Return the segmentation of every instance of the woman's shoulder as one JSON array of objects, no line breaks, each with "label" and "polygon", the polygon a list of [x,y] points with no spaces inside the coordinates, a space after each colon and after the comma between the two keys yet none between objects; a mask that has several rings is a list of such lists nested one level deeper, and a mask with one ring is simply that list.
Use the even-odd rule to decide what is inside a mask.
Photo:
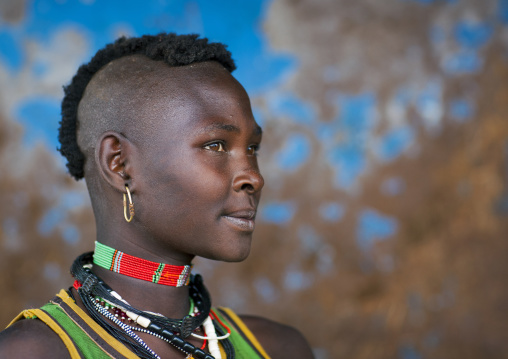
[{"label": "woman's shoulder", "polygon": [[62,358],[71,358],[64,344],[58,335],[42,321],[35,319],[25,319],[16,322],[4,330],[0,332],[0,358],[33,358],[38,359],[53,358],[57,359]]},{"label": "woman's shoulder", "polygon": [[309,344],[303,335],[296,329],[290,326],[278,323],[274,321],[261,317],[249,315],[238,315],[241,319],[257,339],[270,357],[274,359],[283,358],[310,359],[314,358]]}]

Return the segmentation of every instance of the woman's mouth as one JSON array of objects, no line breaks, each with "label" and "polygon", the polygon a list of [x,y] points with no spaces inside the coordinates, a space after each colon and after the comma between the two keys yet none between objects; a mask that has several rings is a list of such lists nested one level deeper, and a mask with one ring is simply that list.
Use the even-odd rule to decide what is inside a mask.
[{"label": "woman's mouth", "polygon": [[231,212],[227,214],[222,216],[226,221],[237,229],[246,232],[253,232],[255,225],[255,219],[256,211],[252,209],[245,209],[247,210],[242,210]]}]

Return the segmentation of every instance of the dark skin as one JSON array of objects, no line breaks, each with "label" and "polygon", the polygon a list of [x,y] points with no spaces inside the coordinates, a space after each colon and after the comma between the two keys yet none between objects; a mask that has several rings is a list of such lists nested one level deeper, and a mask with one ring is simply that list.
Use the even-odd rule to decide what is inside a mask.
[{"label": "dark skin", "polygon": [[[249,255],[256,212],[264,182],[258,168],[256,152],[261,140],[262,133],[252,114],[249,98],[241,85],[217,62],[208,62],[176,68],[138,56],[130,56],[113,62],[93,77],[80,104],[78,142],[86,157],[85,174],[96,219],[98,241],[120,250],[152,261],[178,265],[190,264],[195,256],[224,261],[242,261]],[[188,287],[175,288],[134,279],[95,266],[92,270],[134,307],[159,313],[171,318],[181,318],[189,312]],[[0,357],[68,358],[69,354],[58,336],[43,323],[36,320],[22,320],[0,334]],[[313,358],[309,345],[297,330],[260,317],[240,316],[272,358]],[[151,348],[163,358],[183,358],[182,353],[166,343],[150,335],[140,335]],[[132,222],[128,224],[123,218],[122,195],[127,184],[131,190],[136,213]],[[202,340],[188,338],[194,345],[201,346]],[[73,290],[78,305],[84,309],[77,293]],[[88,123],[101,123],[92,127]]]}]

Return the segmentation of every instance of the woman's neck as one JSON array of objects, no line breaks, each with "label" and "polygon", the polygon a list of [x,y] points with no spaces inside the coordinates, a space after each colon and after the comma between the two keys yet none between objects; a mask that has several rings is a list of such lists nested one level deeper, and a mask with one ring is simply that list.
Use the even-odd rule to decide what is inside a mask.
[{"label": "woman's neck", "polygon": [[130,228],[122,223],[122,226],[110,227],[105,228],[101,227],[97,227],[97,241],[118,250],[150,261],[166,263],[172,265],[189,265],[194,258],[194,255],[174,251],[168,245],[166,241],[156,239],[149,235],[144,231],[137,228]]},{"label": "woman's neck", "polygon": [[185,285],[179,287],[159,284],[143,280],[118,273],[94,264],[93,267],[93,272],[109,286],[119,294],[132,306],[140,310],[159,313],[169,318],[177,319],[182,318],[188,313],[190,305],[189,298],[189,287]]}]

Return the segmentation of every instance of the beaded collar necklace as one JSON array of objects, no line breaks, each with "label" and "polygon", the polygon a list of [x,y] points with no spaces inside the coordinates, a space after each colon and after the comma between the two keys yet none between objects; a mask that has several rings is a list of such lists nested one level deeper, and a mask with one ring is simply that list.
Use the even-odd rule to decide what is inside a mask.
[{"label": "beaded collar necklace", "polygon": [[178,266],[154,262],[133,256],[120,251],[96,241],[95,244],[95,250],[93,258],[93,263],[98,266],[123,275],[155,283],[169,286],[180,287],[189,284],[190,276],[192,265]]},{"label": "beaded collar necklace", "polygon": [[[198,338],[210,340],[210,345],[218,340],[224,339],[222,344],[228,358],[235,358],[234,349],[226,334],[217,322],[210,320],[212,311],[209,294],[203,284],[201,276],[197,275],[191,276],[189,287],[190,297],[197,308],[192,315],[188,315],[181,319],[173,319],[165,317],[160,314],[139,310],[131,306],[117,293],[91,271],[93,252],[89,252],[79,256],[71,267],[71,273],[76,280],[74,285],[84,305],[93,319],[114,337],[122,342],[141,358],[160,358],[134,331],[147,333],[163,340],[183,352],[188,358],[205,359],[213,359],[220,358],[218,347],[213,350],[211,346],[209,351],[217,353],[212,356],[201,349],[184,340],[191,335],[195,329],[202,325],[207,333],[206,337],[197,336]],[[96,296],[123,312],[139,327],[129,325],[123,322],[112,314],[96,300]],[[212,330],[215,326],[215,333],[210,335],[207,327]],[[111,325],[106,318],[116,325]]]}]

